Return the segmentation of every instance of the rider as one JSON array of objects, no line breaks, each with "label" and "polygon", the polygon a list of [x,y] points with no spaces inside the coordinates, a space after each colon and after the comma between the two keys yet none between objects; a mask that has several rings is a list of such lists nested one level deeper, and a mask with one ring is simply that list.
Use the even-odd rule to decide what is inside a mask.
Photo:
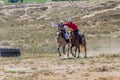
[{"label": "rider", "polygon": [[82,37],[80,31],[79,32],[78,27],[73,21],[72,23],[72,18],[68,18],[68,22],[64,23],[64,25],[68,27],[68,29],[69,27],[71,31],[73,31],[76,36],[78,35],[81,45],[82,43]]},{"label": "rider", "polygon": [[69,42],[70,44],[69,37],[69,36],[67,32],[66,31],[66,26],[64,25],[64,21],[62,19],[58,25],[58,30],[64,34],[63,36],[68,44]]}]

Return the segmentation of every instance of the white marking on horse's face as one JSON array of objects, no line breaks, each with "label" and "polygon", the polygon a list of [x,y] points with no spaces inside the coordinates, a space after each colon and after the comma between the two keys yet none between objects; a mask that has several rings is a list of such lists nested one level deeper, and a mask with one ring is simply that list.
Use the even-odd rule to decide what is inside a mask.
[{"label": "white marking on horse's face", "polygon": [[59,32],[55,33],[58,35],[59,35]]}]

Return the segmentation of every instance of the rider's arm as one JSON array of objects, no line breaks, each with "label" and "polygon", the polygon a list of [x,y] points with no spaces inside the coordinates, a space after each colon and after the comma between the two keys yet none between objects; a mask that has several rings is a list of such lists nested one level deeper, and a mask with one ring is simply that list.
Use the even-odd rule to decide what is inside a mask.
[{"label": "rider's arm", "polygon": [[66,30],[66,29],[65,25],[62,25],[58,24],[58,30]]},{"label": "rider's arm", "polygon": [[75,31],[71,28],[69,28],[69,31]]},{"label": "rider's arm", "polygon": [[73,31],[72,27],[71,29],[68,23],[66,23],[64,24],[67,29],[68,27],[68,31]]},{"label": "rider's arm", "polygon": [[58,26],[58,30],[66,30],[63,28],[59,28]]}]

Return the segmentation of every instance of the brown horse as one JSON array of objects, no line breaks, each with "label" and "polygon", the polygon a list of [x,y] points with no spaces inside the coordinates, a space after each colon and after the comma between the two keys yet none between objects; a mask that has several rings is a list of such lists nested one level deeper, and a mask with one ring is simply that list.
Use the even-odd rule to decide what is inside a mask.
[{"label": "brown horse", "polygon": [[70,44],[66,42],[65,38],[63,37],[64,33],[60,32],[57,32],[57,38],[56,36],[57,46],[58,51],[60,58],[62,55],[60,51],[60,49],[61,47],[64,55],[65,53],[65,48],[67,44],[68,46],[68,51],[67,56],[69,59],[69,52]]},{"label": "brown horse", "polygon": [[73,53],[72,48],[75,47],[75,53],[74,57],[76,57],[76,53],[78,49],[78,56],[77,56],[79,59],[80,55],[80,47],[84,48],[85,54],[84,58],[87,58],[87,54],[86,50],[87,52],[86,45],[86,40],[84,35],[82,35],[82,44],[81,44],[79,39],[78,36],[74,36],[76,35],[72,32],[70,32],[70,40],[71,44],[70,48],[72,55]]}]

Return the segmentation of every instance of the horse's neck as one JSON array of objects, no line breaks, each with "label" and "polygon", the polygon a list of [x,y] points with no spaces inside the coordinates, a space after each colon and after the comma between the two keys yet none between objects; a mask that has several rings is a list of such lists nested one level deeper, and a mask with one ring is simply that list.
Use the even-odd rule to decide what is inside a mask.
[{"label": "horse's neck", "polygon": [[66,43],[65,39],[61,36],[63,35],[59,35],[58,37],[58,41]]},{"label": "horse's neck", "polygon": [[75,35],[72,31],[71,36],[71,40],[73,44],[78,44],[79,42],[79,40],[77,36],[75,36]]},{"label": "horse's neck", "polygon": [[74,33],[72,32],[71,31],[71,35],[70,35],[72,39],[75,39],[76,38]]}]

